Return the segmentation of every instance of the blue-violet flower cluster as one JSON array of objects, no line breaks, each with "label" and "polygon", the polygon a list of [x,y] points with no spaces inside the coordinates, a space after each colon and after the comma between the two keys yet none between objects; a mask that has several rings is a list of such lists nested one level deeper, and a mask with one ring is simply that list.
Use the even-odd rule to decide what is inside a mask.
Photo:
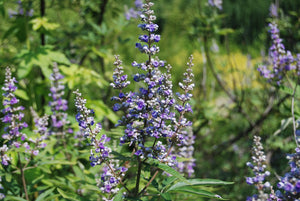
[{"label": "blue-violet flower cluster", "polygon": [[[160,40],[160,35],[154,33],[158,30],[158,25],[153,22],[156,18],[152,9],[153,3],[147,0],[143,6],[143,10],[140,16],[142,23],[137,26],[146,33],[139,36],[139,41],[135,47],[142,53],[147,55],[148,60],[145,62],[132,61],[132,66],[141,70],[133,76],[133,80],[141,86],[137,92],[124,92],[124,90],[130,83],[127,79],[128,77],[124,73],[119,56],[116,56],[116,60],[114,64],[116,67],[113,74],[114,81],[111,85],[115,89],[119,90],[119,95],[112,97],[112,100],[118,102],[113,105],[113,111],[123,111],[124,115],[119,121],[116,126],[125,126],[125,134],[120,139],[121,144],[129,143],[129,146],[133,147],[135,151],[135,155],[141,159],[146,158],[154,158],[159,160],[172,166],[176,163],[175,157],[171,155],[172,146],[176,144],[181,144],[184,140],[183,131],[185,127],[191,126],[191,122],[185,118],[185,113],[193,112],[188,102],[192,96],[190,93],[194,86],[192,82],[193,75],[192,70],[192,55],[189,60],[187,72],[184,75],[183,83],[179,83],[180,88],[184,90],[183,94],[177,93],[178,104],[172,90],[171,73],[171,66],[165,64],[165,61],[159,59],[156,55],[160,50],[157,44]],[[146,142],[152,142],[152,145],[147,145]],[[174,111],[177,111],[177,116]]]},{"label": "blue-violet flower cluster", "polygon": [[74,92],[75,96],[76,94],[75,105],[79,113],[76,115],[76,119],[80,126],[81,130],[86,138],[89,139],[89,144],[91,147],[90,152],[90,156],[89,161],[90,159],[91,166],[100,165],[103,163],[106,163],[103,167],[103,173],[101,176],[101,181],[97,184],[103,192],[110,194],[111,193],[113,194],[119,191],[118,185],[121,181],[125,174],[128,168],[122,167],[118,167],[117,165],[113,165],[110,161],[111,154],[112,150],[105,144],[111,140],[104,134],[99,138],[96,136],[101,132],[102,127],[100,123],[95,123],[94,116],[94,111],[86,107],[86,99],[82,98],[81,94],[78,90]]},{"label": "blue-violet flower cluster", "polygon": [[280,181],[277,185],[278,189],[280,190],[276,192],[276,195],[282,200],[292,200],[299,201],[300,199],[300,148],[296,148],[295,150],[296,152],[292,154],[287,155],[287,159],[289,160],[290,170],[291,171],[287,173],[282,177],[281,177]]}]

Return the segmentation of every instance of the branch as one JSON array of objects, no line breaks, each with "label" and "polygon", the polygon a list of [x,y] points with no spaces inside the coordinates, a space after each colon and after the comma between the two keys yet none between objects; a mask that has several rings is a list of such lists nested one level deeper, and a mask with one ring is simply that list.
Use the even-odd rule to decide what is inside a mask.
[{"label": "branch", "polygon": [[[203,37],[204,41],[204,47],[207,63],[213,75],[217,81],[217,82],[221,88],[233,102],[237,104],[239,112],[244,115],[244,116],[251,125],[254,125],[252,121],[247,112],[245,112],[241,106],[241,102],[238,100],[237,96],[232,93],[231,92],[226,86],[226,83],[222,80],[221,79],[215,69],[211,59],[210,56],[208,44],[208,40],[206,36]],[[231,66],[232,68],[232,63]]]},{"label": "branch", "polygon": [[234,143],[244,137],[249,133],[256,129],[258,127],[262,125],[262,124],[273,111],[274,113],[274,108],[278,108],[290,95],[286,95],[277,102],[278,103],[274,105],[272,100],[271,102],[265,110],[260,116],[254,123],[255,124],[251,125],[246,129],[237,134],[236,136],[229,140],[222,143],[218,145],[217,146],[215,149],[217,153],[221,152],[225,149],[229,147],[228,146]]}]

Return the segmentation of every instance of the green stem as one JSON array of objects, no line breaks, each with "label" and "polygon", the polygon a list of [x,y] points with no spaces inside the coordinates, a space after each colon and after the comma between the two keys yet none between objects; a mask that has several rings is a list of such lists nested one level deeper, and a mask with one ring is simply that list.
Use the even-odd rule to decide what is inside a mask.
[{"label": "green stem", "polygon": [[[144,187],[138,194],[139,196],[142,195],[152,182],[156,177],[158,175],[159,171],[159,169],[157,170],[156,171],[152,177],[149,181]],[[164,158],[168,157],[171,152],[171,151],[173,147],[173,143],[172,143],[165,157]]]},{"label": "green stem", "polygon": [[24,191],[26,199],[27,200],[29,201],[29,199],[27,191],[27,187],[25,177],[24,172],[21,161],[20,157],[20,153],[18,151],[18,160],[20,167],[21,177]]},{"label": "green stem", "polygon": [[140,177],[141,176],[142,164],[140,157],[138,155],[138,171],[136,181],[135,193],[133,194],[138,195],[139,191]]}]

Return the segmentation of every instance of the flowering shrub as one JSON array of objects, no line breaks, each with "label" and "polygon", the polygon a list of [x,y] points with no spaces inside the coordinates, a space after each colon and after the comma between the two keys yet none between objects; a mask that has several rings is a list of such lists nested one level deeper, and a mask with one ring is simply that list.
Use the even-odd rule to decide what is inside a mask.
[{"label": "flowering shrub", "polygon": [[[219,193],[233,200],[240,200],[249,196],[247,200],[300,200],[299,160],[299,112],[297,107],[300,60],[300,56],[292,53],[300,46],[294,42],[298,39],[299,12],[291,12],[287,18],[276,1],[270,8],[267,2],[209,0],[205,1],[156,1],[155,5],[149,0],[122,1],[94,0],[68,1],[8,1],[0,0],[0,59],[2,67],[8,65],[13,68],[2,68],[0,80],[3,84],[0,109],[1,132],[0,147],[1,158],[0,171],[0,200],[145,200],[223,200]],[[289,105],[288,96],[291,100],[292,117],[283,122],[282,128],[265,144],[273,146],[263,148],[264,135],[258,136],[257,131],[261,128],[267,133],[272,130],[279,118],[288,116],[286,109]],[[269,41],[260,33],[263,22],[259,17],[267,15],[269,8],[273,19],[269,26],[271,37]],[[252,67],[259,59],[259,50],[263,48],[264,42],[271,42],[268,57],[255,73]],[[272,158],[284,150],[296,150],[287,156],[289,163]],[[248,136],[254,133],[252,156],[248,161]],[[292,122],[294,138],[282,132]],[[222,186],[233,183],[214,179],[198,179],[210,177],[236,181],[236,185]],[[268,85],[255,77],[260,73],[272,86]],[[245,178],[245,161],[252,172]],[[133,27],[133,21],[138,18],[142,21],[137,27]],[[257,192],[253,196],[247,184],[252,185]],[[278,91],[283,91],[288,94],[282,98]],[[281,17],[286,17],[284,24],[279,21]],[[123,4],[133,3],[133,9]],[[293,1],[285,0],[286,7]],[[296,148],[292,144],[291,140],[295,138]],[[138,29],[141,33],[134,37]],[[239,61],[238,55],[244,56]]]},{"label": "flowering shrub", "polygon": [[[154,33],[158,30],[158,25],[154,23],[156,16],[151,8],[154,4],[148,0],[143,6],[142,12],[140,16],[142,23],[137,26],[146,32],[138,37],[139,41],[135,46],[140,52],[147,55],[147,61],[143,62],[133,61],[131,65],[139,71],[133,77],[133,82],[139,84],[140,89],[136,92],[126,90],[131,83],[124,71],[120,58],[116,54],[114,64],[116,68],[113,73],[113,82],[111,86],[118,91],[118,95],[111,98],[111,100],[116,102],[113,107],[114,112],[123,112],[123,115],[115,126],[124,128],[124,135],[120,137],[120,145],[129,147],[127,149],[131,151],[130,155],[119,153],[124,159],[130,156],[130,160],[119,160],[119,165],[113,157],[113,153],[107,142],[111,141],[105,134],[99,135],[101,128],[101,123],[95,123],[93,118],[94,112],[86,107],[86,101],[78,90],[74,92],[76,96],[75,103],[78,113],[76,117],[80,127],[84,132],[89,141],[91,148],[89,160],[92,166],[103,165],[103,172],[98,185],[104,194],[104,200],[111,200],[122,195],[125,197],[132,198],[143,197],[154,190],[149,190],[149,186],[156,180],[161,169],[178,178],[183,178],[173,168],[177,169],[181,172],[186,171],[187,176],[191,176],[194,171],[193,146],[192,148],[194,138],[191,132],[187,135],[186,129],[193,124],[187,119],[186,114],[192,113],[191,105],[188,103],[192,96],[191,92],[194,86],[192,69],[193,65],[193,57],[189,57],[188,67],[183,76],[183,82],[178,84],[184,93],[177,92],[175,97],[172,89],[173,85],[171,79],[171,66],[164,61],[159,59],[156,55],[160,50],[157,44],[160,40],[160,35]],[[187,161],[181,162],[176,162],[176,156],[185,157]],[[211,197],[218,198],[222,198],[218,195],[207,192]],[[174,153],[176,145],[179,145],[179,153]],[[170,196],[169,192],[163,192],[160,196]],[[189,183],[187,180],[182,186],[188,187]],[[150,168],[154,168],[154,172],[147,170]],[[143,188],[139,188],[141,184],[145,184]],[[198,193],[199,197],[205,194]],[[148,175],[141,179],[144,174]],[[133,188],[127,187],[134,185]]]}]

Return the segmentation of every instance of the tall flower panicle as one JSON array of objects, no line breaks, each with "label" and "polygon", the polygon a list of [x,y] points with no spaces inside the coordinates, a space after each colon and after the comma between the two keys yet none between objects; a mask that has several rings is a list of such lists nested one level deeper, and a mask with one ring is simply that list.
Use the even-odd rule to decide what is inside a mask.
[{"label": "tall flower panicle", "polygon": [[222,0],[208,0],[208,4],[212,7],[215,7],[219,9],[220,10],[222,10],[222,2],[223,4]]},{"label": "tall flower panicle", "polygon": [[296,148],[295,150],[296,152],[292,154],[288,154],[287,157],[289,161],[290,168],[290,172],[287,172],[282,178],[281,176],[280,182],[276,186],[280,189],[276,193],[278,197],[282,200],[299,200],[300,198],[300,148]]},{"label": "tall flower panicle", "polygon": [[[165,61],[159,59],[156,55],[160,50],[157,44],[161,38],[156,32],[159,26],[153,22],[157,19],[151,7],[155,4],[147,0],[143,6],[143,10],[140,16],[142,23],[137,26],[146,32],[138,37],[139,41],[136,44],[136,48],[142,53],[147,55],[148,60],[144,62],[133,61],[132,66],[141,70],[133,76],[133,81],[137,83],[141,86],[138,91],[125,93],[123,85],[128,85],[127,76],[123,74],[123,69],[119,69],[121,64],[117,55],[115,63],[116,67],[113,75],[114,83],[111,84],[114,88],[119,90],[119,95],[111,99],[118,102],[113,105],[114,111],[123,111],[124,115],[119,121],[116,126],[125,126],[125,134],[120,139],[121,144],[127,143],[134,148],[136,157],[142,158],[154,158],[159,160],[172,166],[175,164],[175,157],[171,155],[171,147],[175,144],[182,143],[184,137],[181,132],[186,126],[190,126],[191,122],[186,119],[184,114],[192,111],[188,102],[192,96],[189,92],[193,89],[194,85],[192,82],[193,75],[191,69],[193,65],[191,56],[187,71],[184,75],[185,79],[179,85],[184,90],[184,94],[177,94],[180,103],[176,105],[176,99],[173,94],[171,76],[171,65],[166,65]],[[147,141],[152,142],[152,145],[146,144]],[[177,110],[179,115],[175,115]]]},{"label": "tall flower panicle", "polygon": [[271,3],[269,10],[270,12],[270,16],[274,18],[278,17],[278,7],[275,3]]},{"label": "tall flower panicle", "polygon": [[271,61],[272,65],[272,69],[271,70],[265,65],[259,66],[258,70],[263,77],[267,78],[270,82],[273,81],[277,83],[279,86],[282,82],[282,80],[287,72],[292,71],[296,69],[295,62],[296,61],[290,51],[286,50],[285,51],[285,46],[283,45],[282,40],[279,35],[279,30],[277,24],[273,22],[269,24],[270,32],[271,34],[272,44],[269,50],[269,54]]},{"label": "tall flower panicle", "polygon": [[[251,177],[247,177],[246,180],[247,184],[251,185],[255,185],[259,193],[250,197],[247,198],[247,201],[254,201],[267,200],[269,201],[274,200],[278,200],[277,196],[275,194],[271,185],[267,180],[266,182],[266,177],[270,175],[270,172],[266,170],[266,158],[261,141],[261,138],[258,136],[254,136],[254,143],[252,153],[253,153],[252,158],[252,162],[247,162],[247,166],[251,168],[255,176]],[[270,193],[266,193],[266,192],[268,188],[272,192]]]},{"label": "tall flower panicle", "polygon": [[122,178],[127,170],[125,167],[119,167],[116,165],[112,165],[110,161],[111,155],[112,150],[106,144],[111,140],[104,133],[100,138],[96,136],[99,135],[102,128],[101,123],[95,123],[94,116],[94,111],[86,107],[86,99],[82,98],[81,94],[78,90],[73,93],[76,95],[75,101],[75,105],[79,114],[76,115],[76,119],[82,132],[83,132],[85,137],[89,140],[89,144],[91,147],[90,152],[90,156],[89,158],[91,166],[100,165],[104,162],[103,171],[104,171],[98,184],[101,190],[106,193],[115,193],[119,190],[118,186]]},{"label": "tall flower panicle", "polygon": [[3,92],[3,102],[4,108],[1,112],[5,115],[1,119],[2,123],[6,124],[2,138],[4,141],[0,148],[1,156],[1,161],[3,165],[8,165],[11,158],[7,156],[7,152],[12,146],[18,148],[24,145],[24,141],[28,136],[20,130],[27,127],[27,123],[22,121],[24,114],[22,111],[25,109],[23,106],[18,106],[19,100],[14,94],[17,89],[16,85],[17,81],[11,74],[11,70],[8,66],[6,69],[4,86],[2,88]]},{"label": "tall flower panicle", "polygon": [[182,141],[183,138],[184,140],[184,135],[181,134],[181,130],[182,132],[187,127],[192,125],[192,122],[188,120],[185,116],[186,113],[191,113],[193,112],[191,106],[188,102],[192,97],[191,91],[193,90],[194,86],[193,79],[194,75],[192,71],[193,63],[193,58],[192,54],[189,58],[189,62],[187,64],[188,67],[186,71],[183,76],[184,76],[183,83],[179,82],[179,87],[185,92],[181,93],[177,92],[176,94],[178,99],[179,99],[178,103],[175,105],[175,109],[177,110],[179,114],[179,118],[175,122],[175,129],[176,133],[178,133],[181,135],[171,136],[173,137],[177,137],[176,141]]},{"label": "tall flower panicle", "polygon": [[65,77],[59,72],[59,68],[55,62],[53,65],[53,72],[50,77],[51,83],[50,91],[49,96],[53,99],[48,103],[51,108],[52,113],[51,118],[51,126],[52,126],[51,130],[50,135],[61,136],[65,136],[67,131],[68,133],[72,133],[72,129],[69,128],[68,124],[70,123],[67,119],[67,115],[66,111],[68,108],[68,101],[63,98],[64,94],[65,87],[61,80]]},{"label": "tall flower panicle", "polygon": [[[124,75],[124,68],[122,66],[122,61],[119,59],[119,55],[115,55],[115,60],[114,65],[117,67],[114,69],[113,76],[113,83],[109,84],[115,89],[117,89],[122,90],[122,89],[127,87],[130,83],[131,82],[127,80],[127,75]],[[121,97],[123,97],[122,94]]]},{"label": "tall flower panicle", "polygon": [[101,135],[103,136],[99,139],[96,138],[97,136],[100,132],[102,128],[101,124],[99,123],[95,124],[95,121],[93,115],[94,115],[94,111],[87,108],[86,107],[86,99],[82,98],[81,94],[78,90],[73,93],[76,95],[75,104],[76,107],[78,112],[76,116],[76,119],[78,123],[84,134],[84,136],[90,140],[90,144],[92,147],[90,154],[90,159],[92,167],[93,166],[102,164],[105,160],[107,160],[109,155],[111,152],[110,148],[106,147],[105,143],[109,141],[110,139],[105,136],[107,135]]}]

